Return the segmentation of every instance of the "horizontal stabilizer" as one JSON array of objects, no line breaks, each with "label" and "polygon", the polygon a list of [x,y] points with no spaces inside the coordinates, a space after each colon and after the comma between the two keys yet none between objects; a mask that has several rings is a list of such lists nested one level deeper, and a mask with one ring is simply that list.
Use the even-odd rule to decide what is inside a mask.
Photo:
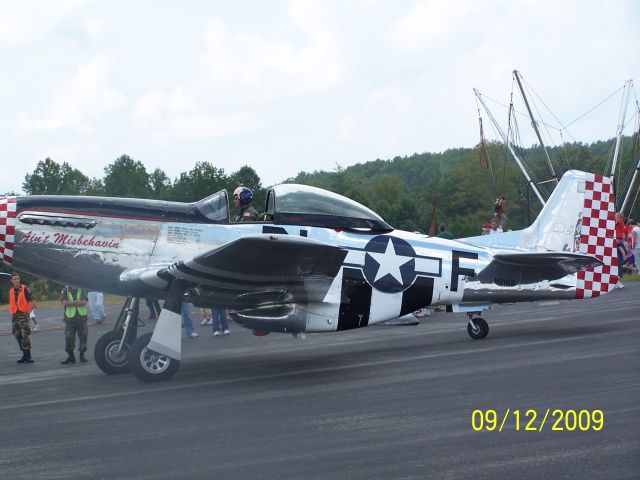
[{"label": "horizontal stabilizer", "polygon": [[491,263],[478,274],[476,278],[482,283],[494,283],[498,285],[505,286],[535,283],[544,280],[555,280],[571,274],[591,268],[601,266],[602,262],[594,257],[577,253],[565,252],[537,252],[533,253],[508,253],[496,254]]}]

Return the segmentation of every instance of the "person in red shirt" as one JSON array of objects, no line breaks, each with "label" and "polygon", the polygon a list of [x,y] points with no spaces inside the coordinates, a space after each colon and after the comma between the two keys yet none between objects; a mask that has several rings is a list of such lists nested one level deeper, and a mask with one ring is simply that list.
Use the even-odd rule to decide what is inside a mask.
[{"label": "person in red shirt", "polygon": [[625,224],[623,215],[618,211],[615,215],[615,232],[617,247],[618,271],[619,280],[616,285],[616,288],[625,288],[621,281],[623,277],[623,267],[625,259],[627,254],[625,246]]}]

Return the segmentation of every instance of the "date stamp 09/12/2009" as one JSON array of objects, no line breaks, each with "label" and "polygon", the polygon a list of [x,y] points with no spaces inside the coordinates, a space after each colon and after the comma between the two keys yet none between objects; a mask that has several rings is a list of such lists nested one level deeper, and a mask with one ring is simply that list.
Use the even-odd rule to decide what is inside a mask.
[{"label": "date stamp 09/12/2009", "polygon": [[549,409],[544,410],[528,409],[524,410],[518,409],[507,409],[503,413],[493,409],[474,409],[471,415],[471,425],[474,431],[502,432],[504,428],[518,431],[536,431],[540,432],[544,430],[559,431],[601,431],[604,427],[604,412],[598,409],[593,410]]}]

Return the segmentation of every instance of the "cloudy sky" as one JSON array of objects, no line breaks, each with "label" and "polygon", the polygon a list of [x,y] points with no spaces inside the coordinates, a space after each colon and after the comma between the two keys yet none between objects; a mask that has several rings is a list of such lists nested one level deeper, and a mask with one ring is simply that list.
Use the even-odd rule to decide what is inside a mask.
[{"label": "cloudy sky", "polygon": [[[49,157],[60,163],[66,161],[89,176],[102,178],[105,166],[124,153],[144,163],[150,172],[160,166],[171,179],[205,160],[231,173],[245,164],[252,166],[268,186],[302,171],[329,170],[371,160],[478,144],[478,111],[473,86],[488,97],[507,104],[512,90],[512,70],[516,69],[558,120],[566,125],[621,88],[629,77],[636,81],[627,120],[633,114],[640,77],[640,2],[633,0],[485,0],[481,1],[447,0],[317,0],[90,1],[80,0],[30,1],[0,0],[0,159],[5,167],[0,178],[0,192],[20,191],[25,173],[31,173],[39,160]],[[614,137],[622,98],[620,92],[567,130],[573,140],[587,142]],[[507,116],[500,103],[490,103],[490,109],[503,124]],[[487,126],[487,136],[497,138]]]}]

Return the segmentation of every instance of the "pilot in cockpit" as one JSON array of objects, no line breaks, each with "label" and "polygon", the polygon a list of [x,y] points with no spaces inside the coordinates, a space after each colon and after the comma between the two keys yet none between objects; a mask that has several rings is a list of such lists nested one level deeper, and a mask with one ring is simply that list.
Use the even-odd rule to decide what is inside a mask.
[{"label": "pilot in cockpit", "polygon": [[258,211],[250,205],[253,199],[253,192],[248,187],[240,186],[234,190],[233,196],[234,206],[240,209],[237,216],[234,219],[235,222],[250,222],[258,220]]}]

